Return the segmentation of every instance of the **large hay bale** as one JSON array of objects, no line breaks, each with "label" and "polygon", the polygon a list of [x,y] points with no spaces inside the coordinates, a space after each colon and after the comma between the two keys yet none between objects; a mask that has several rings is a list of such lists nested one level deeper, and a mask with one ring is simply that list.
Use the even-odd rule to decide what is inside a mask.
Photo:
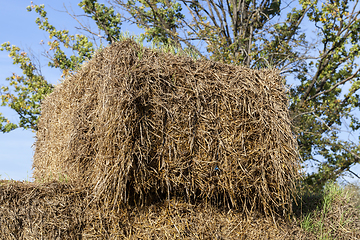
[{"label": "large hay bale", "polygon": [[33,166],[35,180],[61,176],[87,183],[96,199],[102,199],[104,204],[114,207],[131,202],[144,203],[176,196],[184,196],[187,201],[207,199],[221,206],[237,207],[246,212],[256,209],[267,214],[289,209],[294,181],[298,176],[296,141],[291,131],[286,97],[280,76],[273,70],[252,70],[244,67],[223,64],[205,60],[194,60],[188,57],[170,54],[141,47],[132,40],[126,40],[111,45],[99,52],[74,75],[64,80],[42,103],[42,114],[39,121]]}]

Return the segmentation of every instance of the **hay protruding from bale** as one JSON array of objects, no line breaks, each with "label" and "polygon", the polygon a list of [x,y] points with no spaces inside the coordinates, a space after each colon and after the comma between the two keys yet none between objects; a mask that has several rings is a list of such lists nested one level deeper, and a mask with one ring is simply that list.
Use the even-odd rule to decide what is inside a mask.
[{"label": "hay protruding from bale", "polygon": [[246,214],[256,209],[268,215],[275,213],[285,214],[290,207],[292,190],[299,173],[295,139],[291,131],[285,91],[278,72],[270,70],[252,70],[244,67],[223,64],[205,60],[198,60],[141,47],[132,40],[126,40],[114,44],[100,51],[74,75],[64,80],[42,103],[42,114],[39,121],[33,167],[35,179],[47,179],[59,176],[86,183],[94,197],[112,209],[128,203],[145,204],[179,195],[189,202],[205,199],[219,206],[242,209]]}]

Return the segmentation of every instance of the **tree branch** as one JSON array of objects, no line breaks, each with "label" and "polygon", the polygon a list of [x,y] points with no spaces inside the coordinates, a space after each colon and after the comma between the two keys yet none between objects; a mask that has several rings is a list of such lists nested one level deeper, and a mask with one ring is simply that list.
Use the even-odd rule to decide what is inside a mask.
[{"label": "tree branch", "polygon": [[308,99],[306,100],[311,100],[319,96],[320,95],[325,94],[332,91],[333,90],[340,85],[345,83],[352,79],[357,75],[360,70],[359,68],[354,74],[347,78],[339,82],[329,89],[325,91],[320,92],[316,94]]}]

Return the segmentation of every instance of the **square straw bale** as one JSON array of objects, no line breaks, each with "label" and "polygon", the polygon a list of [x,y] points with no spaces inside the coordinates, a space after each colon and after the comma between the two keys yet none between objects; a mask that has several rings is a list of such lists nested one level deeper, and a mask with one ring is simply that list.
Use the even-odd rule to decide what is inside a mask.
[{"label": "square straw bale", "polygon": [[268,215],[284,214],[290,209],[291,197],[295,180],[299,177],[297,146],[290,124],[287,101],[283,84],[278,73],[272,70],[253,70],[243,67],[218,63],[207,60],[197,60],[142,47],[132,40],[128,39],[115,43],[100,51],[75,74],[64,80],[42,103],[42,114],[39,121],[33,166],[35,179],[40,180],[62,177],[81,181],[89,186],[95,199],[112,208],[117,208],[123,204],[146,204],[179,196],[190,202],[205,199],[219,206],[241,209],[248,213],[256,209]]}]

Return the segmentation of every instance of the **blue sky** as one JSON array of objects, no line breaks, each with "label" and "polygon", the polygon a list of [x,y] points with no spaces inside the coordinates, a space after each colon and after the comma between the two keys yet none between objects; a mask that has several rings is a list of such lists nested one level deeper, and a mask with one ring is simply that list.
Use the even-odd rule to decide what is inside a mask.
[{"label": "blue sky", "polygon": [[[47,43],[47,33],[39,29],[35,22],[37,15],[35,12],[27,12],[26,7],[31,4],[31,0],[15,0],[13,1],[2,1],[2,5],[0,9],[0,44],[8,41],[12,44],[18,46],[28,53],[30,49],[35,56],[40,56],[48,44],[40,45],[41,40]],[[34,142],[34,138],[35,134],[29,130],[18,129],[9,133],[5,134],[0,133],[0,178],[19,180],[31,180],[32,172],[31,168],[33,152],[32,146]],[[78,26],[77,22],[66,13],[60,11],[64,11],[64,5],[70,10],[81,13],[81,9],[77,5],[80,0],[57,1],[55,0],[44,0],[38,1],[34,0],[34,4],[45,4],[45,9],[48,13],[49,21],[58,29],[69,29],[71,34],[78,33],[74,26]],[[10,76],[14,73],[21,74],[19,67],[12,64],[12,60],[8,56],[8,52],[0,52],[0,85],[5,85],[5,78]],[[58,83],[62,72],[47,67],[47,59],[43,57],[39,59],[42,67],[42,72],[48,81],[54,84]],[[0,112],[12,121],[17,122],[17,114],[9,108],[0,107]],[[138,34],[142,31],[135,26],[130,26],[123,23],[122,30]],[[352,168],[353,171],[360,175],[360,167],[358,163],[357,167]]]},{"label": "blue sky", "polygon": [[[40,31],[35,23],[36,16],[35,13],[28,13],[25,8],[30,5],[30,1],[24,0],[17,0],[15,1],[2,1],[2,6],[0,9],[0,28],[1,32],[0,39],[0,43],[9,41],[11,44],[19,46],[25,50],[31,48],[35,54],[40,52],[41,49],[39,44],[42,38],[46,35]],[[31,168],[33,151],[32,146],[34,142],[34,133],[26,130],[18,129],[7,134],[0,134],[0,178],[19,180],[23,180],[30,179],[32,172]],[[8,52],[0,52],[0,85],[5,85],[5,78],[11,76],[13,72],[21,74],[18,66],[12,64],[12,60],[8,56]],[[0,112],[9,119],[16,122],[17,118],[17,114],[10,109],[4,107],[0,107]],[[55,82],[59,74],[55,72],[49,72],[48,75],[51,80]]]},{"label": "blue sky", "polygon": [[[47,44],[40,45],[41,40],[47,43],[47,33],[39,29],[35,21],[38,15],[34,12],[27,12],[26,7],[31,4],[31,0],[15,0],[11,1],[1,1],[0,16],[0,44],[9,41],[12,45],[16,45],[28,53],[30,48],[35,56],[40,56]],[[6,134],[0,133],[0,178],[19,180],[31,180],[32,172],[32,161],[33,151],[32,147],[35,134],[29,130],[18,129]],[[81,0],[56,1],[58,0],[42,0],[38,1],[34,0],[34,4],[45,4],[45,9],[48,13],[49,21],[58,29],[70,29],[72,34],[77,33],[77,30],[73,26],[77,26],[77,22],[66,13],[60,11],[64,11],[64,4],[69,11],[73,10],[78,13],[82,11],[77,5]],[[5,85],[5,79],[14,73],[21,74],[21,71],[17,65],[13,65],[12,61],[7,52],[4,51],[0,53],[0,85]],[[42,72],[48,81],[54,84],[59,83],[59,79],[61,75],[61,71],[48,68],[46,58],[40,58],[40,64],[42,67]],[[0,107],[0,111],[6,117],[12,121],[17,122],[18,117],[14,110],[4,107]],[[131,33],[139,33],[139,30],[133,27],[123,25],[121,30],[127,30]]]}]

